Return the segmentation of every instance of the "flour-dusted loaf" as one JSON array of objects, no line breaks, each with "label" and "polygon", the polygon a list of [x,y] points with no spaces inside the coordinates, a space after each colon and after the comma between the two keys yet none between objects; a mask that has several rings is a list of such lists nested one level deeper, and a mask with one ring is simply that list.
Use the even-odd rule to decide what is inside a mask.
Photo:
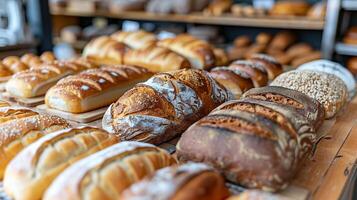
[{"label": "flour-dusted loaf", "polygon": [[187,34],[181,34],[174,38],[170,38],[159,41],[157,44],[162,47],[168,48],[173,51],[185,57],[190,62],[192,67],[199,69],[208,69],[214,66],[216,61],[213,49],[210,44],[204,41]]},{"label": "flour-dusted loaf", "polygon": [[[301,161],[303,161],[311,151],[316,141],[316,132],[315,122],[309,119],[320,115],[319,121],[323,119],[319,113],[322,109],[318,109],[312,110],[311,107],[315,108],[319,105],[312,99],[304,101],[309,98],[307,95],[282,88],[274,87],[259,88],[264,91],[277,91],[282,90],[282,95],[278,96],[279,92],[271,93],[263,92],[252,95],[239,100],[226,102],[213,111],[207,116],[197,122],[184,132],[177,145],[177,157],[180,162],[185,162],[189,161],[198,162],[204,162],[215,167],[222,172],[227,180],[249,188],[257,188],[269,191],[276,191],[285,188],[293,178],[301,165]],[[308,116],[304,115],[303,108],[310,112]],[[309,107],[305,105],[311,102],[316,104]]]},{"label": "flour-dusted loaf", "polygon": [[189,68],[190,64],[188,60],[172,51],[163,47],[151,46],[146,48],[133,50],[127,52],[124,57],[124,63],[128,65],[133,65],[143,67],[148,69],[154,72],[164,72],[176,70],[184,68]]},{"label": "flour-dusted loaf", "polygon": [[10,196],[17,200],[33,200],[42,199],[42,195],[56,177],[63,171],[77,161],[105,148],[106,148],[119,142],[119,138],[101,129],[93,127],[77,127],[79,128],[64,129],[44,136],[20,152],[8,165],[5,172],[4,184],[5,192]]},{"label": "flour-dusted loaf", "polygon": [[55,116],[51,116],[44,114],[39,114],[29,109],[21,108],[4,107],[0,109],[0,179],[4,178],[3,177],[4,171],[9,161],[18,153],[24,148],[46,134],[62,129],[69,127],[69,124],[63,119]]},{"label": "flour-dusted loaf", "polygon": [[82,200],[80,199],[93,200],[103,199],[110,200],[117,200],[124,190],[134,183],[142,179],[146,176],[161,168],[169,166],[176,163],[175,159],[164,150],[149,144],[136,142],[122,142],[94,154],[79,161],[72,165],[59,175],[47,190],[44,196],[43,200]]},{"label": "flour-dusted loaf", "polygon": [[142,141],[157,144],[162,143],[180,134],[193,123],[207,114],[216,107],[222,103],[232,98],[230,93],[222,87],[203,70],[187,69],[157,74],[144,83],[140,84],[128,91],[115,103],[110,106],[104,115],[102,123],[104,129],[112,133],[118,134],[122,140],[131,140]]},{"label": "flour-dusted loaf", "polygon": [[123,200],[136,200],[140,199],[151,200],[220,200],[226,199],[229,195],[228,189],[225,186],[224,180],[219,173],[214,170],[213,168],[201,163],[189,163],[178,166],[167,167],[159,170],[152,175],[139,182],[134,184],[122,193],[124,194],[118,199]]},{"label": "flour-dusted loaf", "polygon": [[101,65],[123,64],[123,59],[124,55],[127,50],[127,48],[124,43],[119,42],[108,36],[101,36],[90,41],[85,47],[83,51],[83,56],[87,58],[89,60],[96,63],[96,64]]},{"label": "flour-dusted loaf", "polygon": [[45,94],[49,88],[56,84],[59,80],[69,75],[77,73],[88,68],[93,68],[97,66],[88,61],[81,59],[77,60],[65,61],[59,61],[42,65],[31,69],[20,72],[16,74],[7,82],[6,87],[6,91],[11,95],[26,98],[30,98],[40,96]]},{"label": "flour-dusted loaf", "polygon": [[106,66],[96,69],[90,69],[75,75],[67,77],[61,80],[46,93],[45,102],[48,107],[67,112],[74,113],[81,113],[93,110],[105,106],[109,105],[117,100],[119,97],[138,83],[143,82],[150,78],[153,74],[144,68],[125,65],[115,65],[111,66]]},{"label": "flour-dusted loaf", "polygon": [[111,36],[113,39],[123,43],[133,49],[141,49],[146,48],[155,44],[157,41],[155,34],[141,30],[137,31],[133,31],[131,32],[125,31],[120,31],[113,34]]}]

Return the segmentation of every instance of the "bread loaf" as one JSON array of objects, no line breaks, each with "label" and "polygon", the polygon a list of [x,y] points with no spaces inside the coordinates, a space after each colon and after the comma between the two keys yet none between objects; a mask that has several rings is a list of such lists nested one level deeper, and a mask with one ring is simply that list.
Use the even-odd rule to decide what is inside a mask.
[{"label": "bread loaf", "polygon": [[162,40],[157,43],[160,46],[171,49],[173,51],[187,58],[190,62],[192,67],[199,69],[208,69],[214,66],[215,62],[215,58],[213,50],[211,46],[207,42],[198,39],[192,36],[185,34],[181,34],[174,38],[170,38]]},{"label": "bread loaf", "polygon": [[5,77],[13,75],[12,74],[12,73],[5,65],[0,62],[0,77]]},{"label": "bread loaf", "polygon": [[38,67],[33,68],[16,74],[7,82],[6,87],[6,91],[11,95],[20,97],[29,98],[40,96],[45,94],[49,88],[56,84],[56,82],[63,78],[67,76],[81,71],[87,69],[87,67],[95,67],[97,66],[87,63],[87,65],[81,64],[85,61],[59,61],[48,64],[44,64]]},{"label": "bread loaf", "polygon": [[[167,167],[159,170],[151,176],[139,182],[134,184],[122,193],[124,194],[118,199],[125,200],[135,200],[139,199],[152,200],[220,200],[226,199],[230,194],[225,186],[224,179],[213,168],[201,163],[189,163],[184,165],[179,166]],[[164,186],[162,187],[156,187],[158,186]]]},{"label": "bread loaf", "polygon": [[268,79],[271,80],[275,79],[275,78],[283,72],[283,68],[281,64],[274,58],[268,55],[264,54],[255,54],[251,56],[249,60],[257,64],[255,65],[260,65],[264,68],[268,75]]},{"label": "bread loaf", "polygon": [[0,109],[0,179],[4,178],[3,177],[4,171],[9,161],[19,152],[25,147],[32,143],[44,135],[48,133],[52,132],[69,127],[69,125],[66,121],[61,118],[37,113],[28,109],[22,108],[18,108],[4,107]]},{"label": "bread loaf", "polygon": [[141,30],[139,31],[131,32],[127,32],[123,31],[117,32],[111,35],[111,37],[115,40],[119,42],[121,42],[133,49],[142,49],[146,48],[155,44],[157,40],[155,34]]},{"label": "bread loaf", "polygon": [[213,0],[203,12],[206,15],[220,16],[221,15],[225,12],[229,10],[233,2],[232,0]]},{"label": "bread loaf", "polygon": [[35,67],[42,64],[43,62],[39,57],[33,54],[29,53],[24,55],[23,55],[20,60],[30,68],[33,67]]},{"label": "bread loaf", "polygon": [[10,76],[10,75],[18,72],[23,71],[29,68],[29,66],[22,62],[19,57],[15,56],[11,56],[4,58],[2,61],[2,67],[1,65],[2,71],[4,71],[5,72],[3,76],[2,77],[6,76]]},{"label": "bread loaf", "polygon": [[280,2],[276,2],[273,7],[270,11],[270,15],[281,16],[305,16],[308,12],[310,8],[310,6],[307,2],[303,1],[278,1]]},{"label": "bread loaf", "polygon": [[218,66],[223,66],[227,64],[228,64],[228,56],[224,50],[225,49],[215,48],[213,50],[216,60],[215,65]]},{"label": "bread loaf", "polygon": [[353,45],[357,45],[357,26],[351,26],[353,27],[349,27],[344,36],[343,41],[344,43]]},{"label": "bread loaf", "polygon": [[268,81],[268,75],[266,70],[263,64],[261,63],[245,60],[238,60],[233,62],[232,62],[230,66],[229,67],[234,70],[240,71],[245,73],[248,74],[252,81],[254,85],[254,87],[261,87],[267,85]]},{"label": "bread loaf", "polygon": [[90,69],[75,75],[67,77],[61,80],[45,94],[45,102],[48,107],[72,113],[81,113],[93,110],[110,104],[114,102],[125,92],[133,87],[137,83],[145,81],[152,76],[152,73],[143,68],[123,65],[119,65],[117,66],[107,66],[97,69]]},{"label": "bread loaf", "polygon": [[109,132],[117,134],[124,140],[131,140],[142,141],[155,144],[160,144],[180,134],[193,123],[208,113],[222,103],[232,98],[231,94],[213,80],[205,71],[201,70],[187,69],[157,74],[144,83],[140,84],[128,91],[115,103],[110,106],[104,115],[102,123],[103,128]]},{"label": "bread loaf", "polygon": [[0,107],[5,107],[10,106],[10,104],[4,101],[0,100]]},{"label": "bread loaf", "polygon": [[42,195],[56,177],[63,171],[77,161],[118,142],[120,140],[116,136],[108,134],[106,131],[92,127],[81,127],[77,128],[67,129],[48,134],[44,136],[23,150],[9,163],[5,173],[4,187],[7,194],[17,200],[33,200],[42,199]]},{"label": "bread loaf", "polygon": [[138,142],[121,142],[77,162],[68,168],[58,176],[47,190],[44,196],[43,200],[60,200],[64,199],[71,200],[78,200],[82,199],[93,200],[103,199],[114,200],[118,199],[121,193],[132,184],[142,179],[146,176],[161,168],[169,166],[176,163],[176,162],[168,153],[161,149],[152,145]]},{"label": "bread loaf", "polygon": [[190,63],[183,57],[175,53],[168,49],[162,47],[150,46],[149,48],[143,49],[132,50],[127,52],[124,58],[124,63],[128,65],[133,65],[143,67],[148,69],[154,72],[164,72],[186,68],[190,68]]},{"label": "bread loaf", "polygon": [[83,51],[83,56],[87,58],[89,60],[99,65],[102,65],[123,64],[123,58],[125,53],[127,49],[124,44],[115,40],[110,37],[106,36],[101,36],[90,41],[85,47]]}]

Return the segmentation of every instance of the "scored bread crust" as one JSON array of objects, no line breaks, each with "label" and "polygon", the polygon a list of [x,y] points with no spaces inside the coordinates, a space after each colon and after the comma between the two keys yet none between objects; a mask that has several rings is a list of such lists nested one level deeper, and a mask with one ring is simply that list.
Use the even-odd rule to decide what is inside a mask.
[{"label": "scored bread crust", "polygon": [[17,108],[5,107],[0,109],[0,175],[0,179],[4,178],[3,177],[4,171],[9,161],[19,152],[24,148],[38,139],[44,135],[62,129],[67,128],[70,126],[64,119],[54,116],[47,115],[43,114],[39,114],[29,109],[21,108]]},{"label": "scored bread crust", "polygon": [[183,56],[188,59],[192,67],[198,69],[204,69],[206,70],[214,66],[216,61],[214,52],[212,47],[208,43],[204,41],[187,34],[181,34],[174,38],[170,38],[159,41],[156,45],[167,48]]},{"label": "scored bread crust", "polygon": [[268,79],[271,80],[275,79],[275,78],[283,72],[283,68],[281,64],[274,58],[268,55],[264,54],[254,54],[248,59],[254,63],[262,65],[266,71],[268,75]]},{"label": "scored bread crust", "polygon": [[[159,199],[164,200],[223,200],[229,196],[228,190],[225,186],[224,180],[219,173],[216,172],[213,168],[201,163],[188,163],[183,165],[177,166],[167,167],[159,170],[152,175],[139,182],[134,184],[123,192],[123,193],[119,199],[124,200],[144,199],[149,200],[155,200]],[[159,185],[164,187],[156,187]]]},{"label": "scored bread crust", "polygon": [[262,87],[267,85],[268,81],[268,76],[266,71],[263,65],[259,63],[255,63],[251,61],[245,60],[237,60],[230,64],[229,68],[239,71],[244,72],[249,75],[253,83],[254,87]]},{"label": "scored bread crust", "polygon": [[30,145],[18,154],[9,164],[5,172],[4,187],[7,194],[15,199],[32,200],[42,199],[42,196],[46,189],[57,176],[68,167],[77,161],[114,144],[119,142],[119,138],[113,135],[112,135],[101,129],[93,127],[79,127],[58,131],[44,136],[37,141]]},{"label": "scored bread crust", "polygon": [[109,132],[117,134],[124,140],[130,140],[143,141],[155,144],[159,144],[171,139],[184,131],[190,125],[208,113],[216,107],[227,100],[232,99],[231,94],[213,80],[208,74],[202,70],[196,70],[191,69],[187,70],[180,70],[167,73],[161,73],[154,76],[144,83],[140,84],[128,91],[115,103],[110,106],[104,115],[102,123],[103,128]]},{"label": "scored bread crust", "polygon": [[45,102],[48,107],[67,112],[74,113],[81,113],[93,110],[110,104],[117,100],[122,94],[133,87],[137,83],[145,81],[153,75],[153,74],[144,68],[125,65],[116,65],[112,66],[107,66],[96,69],[90,69],[75,75],[67,77],[61,80],[46,93]]},{"label": "scored bread crust", "polygon": [[134,32],[125,31],[120,31],[115,33],[111,35],[112,36],[110,37],[119,42],[121,42],[128,46],[132,49],[144,49],[155,44],[157,41],[155,34],[141,30],[138,31],[132,31]]},{"label": "scored bread crust", "polygon": [[104,199],[118,199],[122,191],[123,191],[132,184],[142,179],[146,176],[161,168],[170,166],[176,163],[175,159],[164,150],[149,144],[136,142],[121,142],[94,154],[75,163],[58,176],[47,190],[44,196],[43,200],[54,200],[67,199],[76,200],[85,199],[89,200]]},{"label": "scored bread crust", "polygon": [[143,49],[138,49],[129,51],[125,54],[124,59],[125,64],[138,66],[146,68],[154,72],[164,72],[176,70],[184,68],[190,68],[190,63],[183,57],[166,48],[154,46],[150,46]]}]

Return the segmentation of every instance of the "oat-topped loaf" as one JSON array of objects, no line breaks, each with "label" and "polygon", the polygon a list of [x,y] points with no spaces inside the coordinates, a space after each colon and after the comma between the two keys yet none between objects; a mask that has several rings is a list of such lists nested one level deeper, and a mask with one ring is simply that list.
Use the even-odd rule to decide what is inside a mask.
[{"label": "oat-topped loaf", "polygon": [[332,74],[328,74],[323,72],[318,72],[306,70],[298,71],[294,70],[289,72],[284,73],[277,77],[271,84],[273,86],[279,86],[288,88],[293,89],[299,91],[320,102],[324,106],[325,112],[325,118],[330,118],[334,116],[342,107],[345,103],[348,95],[346,86],[342,80],[336,76]]}]

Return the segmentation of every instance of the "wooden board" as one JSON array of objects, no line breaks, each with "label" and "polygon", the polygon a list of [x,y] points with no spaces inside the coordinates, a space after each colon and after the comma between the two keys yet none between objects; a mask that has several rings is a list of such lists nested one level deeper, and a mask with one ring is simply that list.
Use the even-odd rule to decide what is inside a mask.
[{"label": "wooden board", "polygon": [[83,113],[75,114],[62,111],[54,109],[49,108],[44,104],[40,105],[35,108],[45,111],[47,113],[59,116],[65,119],[70,120],[75,122],[84,123],[88,123],[102,118],[108,107],[105,107],[101,108],[91,111]]},{"label": "wooden board", "polygon": [[5,92],[1,95],[3,99],[14,102],[20,105],[28,107],[33,107],[44,103],[44,96],[37,97],[31,98],[26,98],[11,96],[9,93]]}]

